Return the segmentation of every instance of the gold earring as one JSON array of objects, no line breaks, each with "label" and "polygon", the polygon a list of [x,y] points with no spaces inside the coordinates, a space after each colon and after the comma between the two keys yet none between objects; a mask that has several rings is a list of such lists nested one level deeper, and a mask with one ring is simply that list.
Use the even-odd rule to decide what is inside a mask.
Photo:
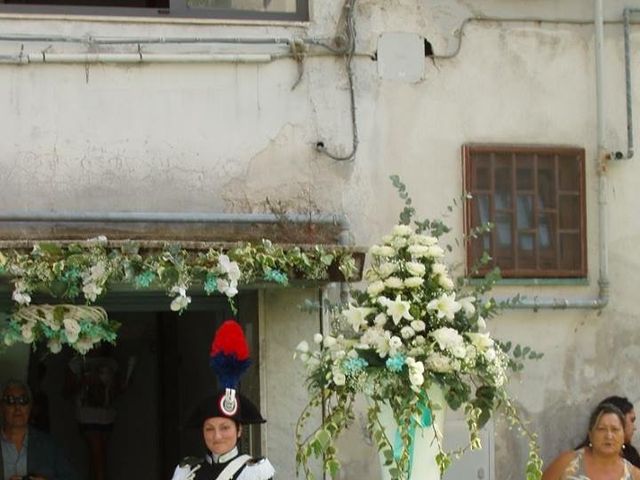
[{"label": "gold earring", "polygon": [[591,442],[590,441],[588,445],[591,449],[592,447],[593,446]]}]

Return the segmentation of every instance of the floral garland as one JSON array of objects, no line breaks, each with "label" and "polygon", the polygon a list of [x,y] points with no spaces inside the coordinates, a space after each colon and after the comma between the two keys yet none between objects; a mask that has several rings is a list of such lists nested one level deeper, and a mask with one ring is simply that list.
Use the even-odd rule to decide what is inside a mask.
[{"label": "floral garland", "polygon": [[[433,386],[441,387],[448,408],[464,411],[470,437],[469,449],[481,448],[479,430],[499,408],[529,440],[530,453],[526,475],[527,480],[540,479],[542,464],[535,435],[527,430],[513,406],[506,389],[509,368],[513,366],[512,359],[487,330],[486,320],[497,313],[499,306],[494,300],[486,301],[482,299],[495,279],[489,278],[473,291],[464,291],[462,282],[454,282],[443,259],[445,252],[437,238],[442,231],[440,222],[427,221],[416,225],[398,224],[380,245],[371,246],[371,266],[365,271],[366,289],[353,291],[351,301],[344,307],[338,309],[329,333],[314,335],[315,349],[305,339],[298,345],[296,354],[306,365],[310,400],[300,416],[296,430],[297,460],[307,478],[314,478],[308,466],[311,457],[321,457],[325,470],[334,476],[340,467],[335,441],[355,418],[353,407],[356,395],[362,394],[369,399],[367,410],[368,430],[379,451],[386,459],[392,479],[409,480],[413,437],[417,421],[427,412],[437,417],[439,408],[426,393]],[[384,402],[390,406],[400,433],[400,439],[389,439],[381,424],[379,415]],[[312,410],[321,407],[325,410],[322,424],[308,436],[304,434]],[[444,452],[440,444],[436,461],[443,473],[453,457]],[[538,358],[539,354],[532,352],[530,358]]]},{"label": "floral garland", "polygon": [[[283,286],[287,285],[291,277],[317,281],[328,279],[330,267],[336,265],[345,280],[355,278],[358,267],[354,251],[346,247],[328,247],[314,246],[307,249],[277,245],[265,239],[260,244],[240,243],[229,246],[212,247],[200,251],[184,248],[179,245],[165,245],[160,248],[142,248],[134,242],[123,242],[119,245],[110,244],[104,236],[84,242],[65,245],[50,243],[38,243],[29,251],[15,249],[0,251],[0,275],[8,276],[13,285],[12,298],[17,308],[4,329],[0,330],[0,337],[7,346],[18,341],[29,343],[46,340],[51,351],[57,351],[60,344],[69,344],[81,353],[86,353],[89,337],[92,345],[100,341],[114,341],[117,323],[102,319],[102,310],[90,306],[106,293],[111,285],[130,285],[140,289],[164,289],[172,299],[170,305],[171,310],[182,313],[191,302],[190,289],[203,288],[207,295],[218,293],[225,295],[235,311],[234,299],[241,284],[272,283]],[[56,307],[30,305],[34,292],[44,292],[56,298],[77,302],[82,299],[87,306],[61,305]],[[84,336],[73,335],[76,328],[73,322],[77,323]],[[67,324],[74,325],[69,330]]]},{"label": "floral garland", "polygon": [[46,341],[48,350],[54,353],[59,353],[65,343],[83,355],[102,341],[114,343],[116,339],[116,332],[119,324],[109,319],[105,310],[101,307],[82,305],[49,305],[45,304],[25,306],[16,311],[4,332],[4,343],[8,346],[21,342],[29,344],[40,341]]}]

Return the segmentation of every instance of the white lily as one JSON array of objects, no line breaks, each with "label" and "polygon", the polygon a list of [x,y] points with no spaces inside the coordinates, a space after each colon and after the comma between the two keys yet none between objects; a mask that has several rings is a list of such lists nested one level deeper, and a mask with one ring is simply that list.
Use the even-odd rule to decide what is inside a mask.
[{"label": "white lily", "polygon": [[393,321],[397,326],[401,319],[413,320],[414,319],[410,312],[410,302],[402,300],[401,295],[397,295],[395,300],[386,299],[384,296],[380,298],[385,300],[378,300],[382,305],[386,307],[386,311],[387,315],[391,316]]}]

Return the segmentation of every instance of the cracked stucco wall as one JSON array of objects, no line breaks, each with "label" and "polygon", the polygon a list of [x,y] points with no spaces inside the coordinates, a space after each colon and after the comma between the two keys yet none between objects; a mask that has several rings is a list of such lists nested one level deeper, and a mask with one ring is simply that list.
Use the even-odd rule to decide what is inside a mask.
[{"label": "cracked stucco wall", "polygon": [[[406,182],[419,211],[426,216],[438,216],[462,190],[460,148],[465,142],[568,144],[587,148],[588,285],[504,288],[497,293],[583,297],[596,295],[598,258],[597,183],[594,166],[595,130],[593,27],[587,24],[472,22],[465,26],[461,51],[453,60],[424,60],[424,79],[414,84],[378,78],[377,63],[364,55],[353,60],[360,145],[355,162],[336,163],[312,149],[320,139],[336,150],[348,151],[351,140],[347,83],[341,58],[317,57],[306,59],[301,83],[292,90],[298,74],[297,63],[288,59],[262,65],[147,65],[143,66],[83,65],[0,66],[0,170],[0,210],[45,210],[238,211],[269,199],[293,201],[293,206],[348,214],[355,243],[369,246],[395,222],[400,205],[387,177],[395,172]],[[637,159],[612,165],[608,176],[611,302],[603,312],[577,311],[506,312],[489,326],[497,336],[530,345],[546,355],[515,378],[510,386],[525,416],[539,435],[545,461],[581,440],[589,410],[600,398],[613,393],[625,394],[640,407],[640,387],[634,379],[640,362],[637,297],[640,221],[635,207],[640,168]],[[530,2],[427,0],[362,0],[357,3],[358,52],[374,53],[380,33],[413,32],[428,38],[437,53],[447,54],[457,47],[455,31],[468,15],[590,20],[591,2],[545,0]],[[131,35],[332,36],[336,31],[341,1],[312,1],[312,22],[308,25],[238,26],[74,20],[39,20],[26,17],[0,18],[0,30],[6,33],[47,33],[102,36]],[[301,374],[295,362],[285,363],[286,352],[305,332],[295,320],[305,321],[291,306],[300,300],[297,292],[265,294],[265,340],[276,339],[266,351],[269,424],[267,432],[268,454],[274,452],[283,472],[293,475],[290,411],[303,402],[302,384],[285,404],[278,404],[277,378]],[[625,149],[623,46],[621,25],[609,22],[605,30],[606,143],[611,150]],[[495,480],[520,480],[526,453],[525,442],[497,420]],[[358,431],[351,432],[345,472],[361,471],[372,457]],[[607,1],[606,19],[620,20],[623,6],[640,7],[640,1]],[[460,235],[463,214],[456,209],[447,218]],[[632,39],[634,59],[640,50],[640,31],[634,25]],[[0,53],[15,53],[21,45],[0,43]],[[54,45],[56,51],[81,51],[81,45]],[[461,250],[454,250],[453,263],[463,260]],[[634,111],[640,111],[638,93],[634,91]]]}]

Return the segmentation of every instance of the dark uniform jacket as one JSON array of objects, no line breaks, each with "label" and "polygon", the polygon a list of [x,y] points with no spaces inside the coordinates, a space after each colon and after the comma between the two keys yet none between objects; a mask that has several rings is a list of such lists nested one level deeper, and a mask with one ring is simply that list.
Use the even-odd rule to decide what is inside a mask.
[{"label": "dark uniform jacket", "polygon": [[[189,458],[180,465],[189,464],[193,470],[198,464],[199,467],[195,474],[194,480],[217,480],[222,472],[235,460],[241,456],[235,448],[234,450],[222,456],[215,461],[212,456],[197,459]],[[264,458],[248,458],[232,476],[230,480],[272,480],[274,473],[273,468],[268,460]]]}]

